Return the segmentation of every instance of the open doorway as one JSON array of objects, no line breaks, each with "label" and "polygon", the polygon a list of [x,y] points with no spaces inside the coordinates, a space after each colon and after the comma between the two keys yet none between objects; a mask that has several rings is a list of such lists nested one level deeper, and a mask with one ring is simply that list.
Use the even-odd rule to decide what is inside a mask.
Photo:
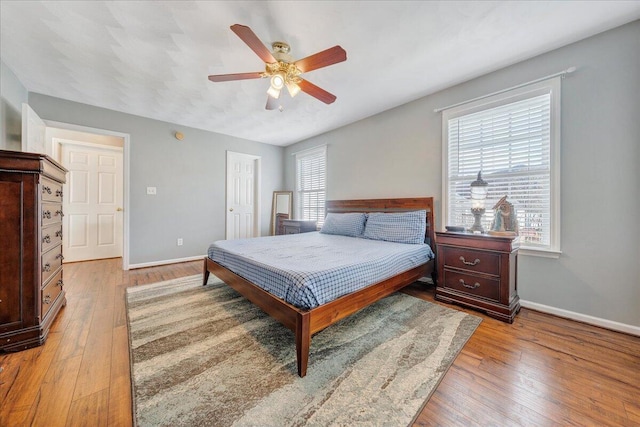
[{"label": "open doorway", "polygon": [[66,262],[122,257],[124,270],[128,270],[128,167],[128,135],[101,130],[60,123],[47,122],[46,141],[51,144],[52,157],[69,170],[64,190],[63,207],[65,214],[63,221],[63,251]]}]

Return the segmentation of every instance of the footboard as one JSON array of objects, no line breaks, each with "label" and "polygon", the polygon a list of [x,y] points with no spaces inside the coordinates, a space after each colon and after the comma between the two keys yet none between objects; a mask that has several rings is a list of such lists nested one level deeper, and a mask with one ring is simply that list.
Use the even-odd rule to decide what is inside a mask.
[{"label": "footboard", "polygon": [[433,260],[410,270],[337,299],[321,306],[308,310],[302,310],[272,295],[256,285],[241,277],[207,257],[204,258],[204,274],[203,285],[207,284],[211,272],[269,315],[294,332],[295,338],[298,375],[304,377],[307,371],[311,339],[312,335],[356,312],[397,291],[434,271],[434,264]]}]

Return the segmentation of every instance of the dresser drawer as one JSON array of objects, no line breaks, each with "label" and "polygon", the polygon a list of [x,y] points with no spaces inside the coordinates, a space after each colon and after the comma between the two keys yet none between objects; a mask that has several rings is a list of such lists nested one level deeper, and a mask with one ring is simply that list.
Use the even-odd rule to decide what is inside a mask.
[{"label": "dresser drawer", "polygon": [[62,270],[60,270],[46,285],[41,292],[41,307],[42,319],[44,319],[57,298],[61,294],[63,286],[62,275]]},{"label": "dresser drawer", "polygon": [[59,203],[42,203],[42,210],[41,214],[42,220],[42,225],[44,226],[62,221],[62,205]]},{"label": "dresser drawer", "polygon": [[500,256],[497,254],[476,250],[445,246],[440,254],[444,257],[444,263],[445,267],[450,267],[499,276],[500,268]]},{"label": "dresser drawer", "polygon": [[42,275],[42,283],[44,283],[61,267],[62,263],[62,246],[60,245],[52,249],[42,255],[41,263]]},{"label": "dresser drawer", "polygon": [[44,201],[62,202],[62,184],[58,183],[47,178],[43,177],[41,183],[41,199]]},{"label": "dresser drawer", "polygon": [[54,247],[62,242],[62,223],[58,223],[44,228],[42,229],[41,238],[41,244],[42,242],[41,250],[43,253]]},{"label": "dresser drawer", "polygon": [[445,287],[472,295],[490,299],[495,301],[499,301],[500,293],[500,284],[499,280],[471,275],[447,270],[445,270],[443,279]]}]

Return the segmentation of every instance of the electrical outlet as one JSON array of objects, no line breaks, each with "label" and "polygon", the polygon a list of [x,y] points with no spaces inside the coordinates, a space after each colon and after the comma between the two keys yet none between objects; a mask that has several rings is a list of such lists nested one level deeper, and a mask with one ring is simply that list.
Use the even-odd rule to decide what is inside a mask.
[{"label": "electrical outlet", "polygon": [[182,238],[178,238],[177,241],[177,246],[182,246],[183,244],[183,240]]},{"label": "electrical outlet", "polygon": [[157,194],[156,187],[147,187],[147,195],[155,195]]}]

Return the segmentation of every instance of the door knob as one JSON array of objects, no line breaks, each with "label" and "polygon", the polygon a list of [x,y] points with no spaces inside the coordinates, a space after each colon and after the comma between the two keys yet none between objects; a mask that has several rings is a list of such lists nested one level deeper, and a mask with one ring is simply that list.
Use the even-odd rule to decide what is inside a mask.
[{"label": "door knob", "polygon": [[123,208],[119,207],[115,210],[118,212],[124,211],[123,210]]},{"label": "door knob", "polygon": [[233,212],[233,208],[230,208],[229,211],[232,212]]}]

